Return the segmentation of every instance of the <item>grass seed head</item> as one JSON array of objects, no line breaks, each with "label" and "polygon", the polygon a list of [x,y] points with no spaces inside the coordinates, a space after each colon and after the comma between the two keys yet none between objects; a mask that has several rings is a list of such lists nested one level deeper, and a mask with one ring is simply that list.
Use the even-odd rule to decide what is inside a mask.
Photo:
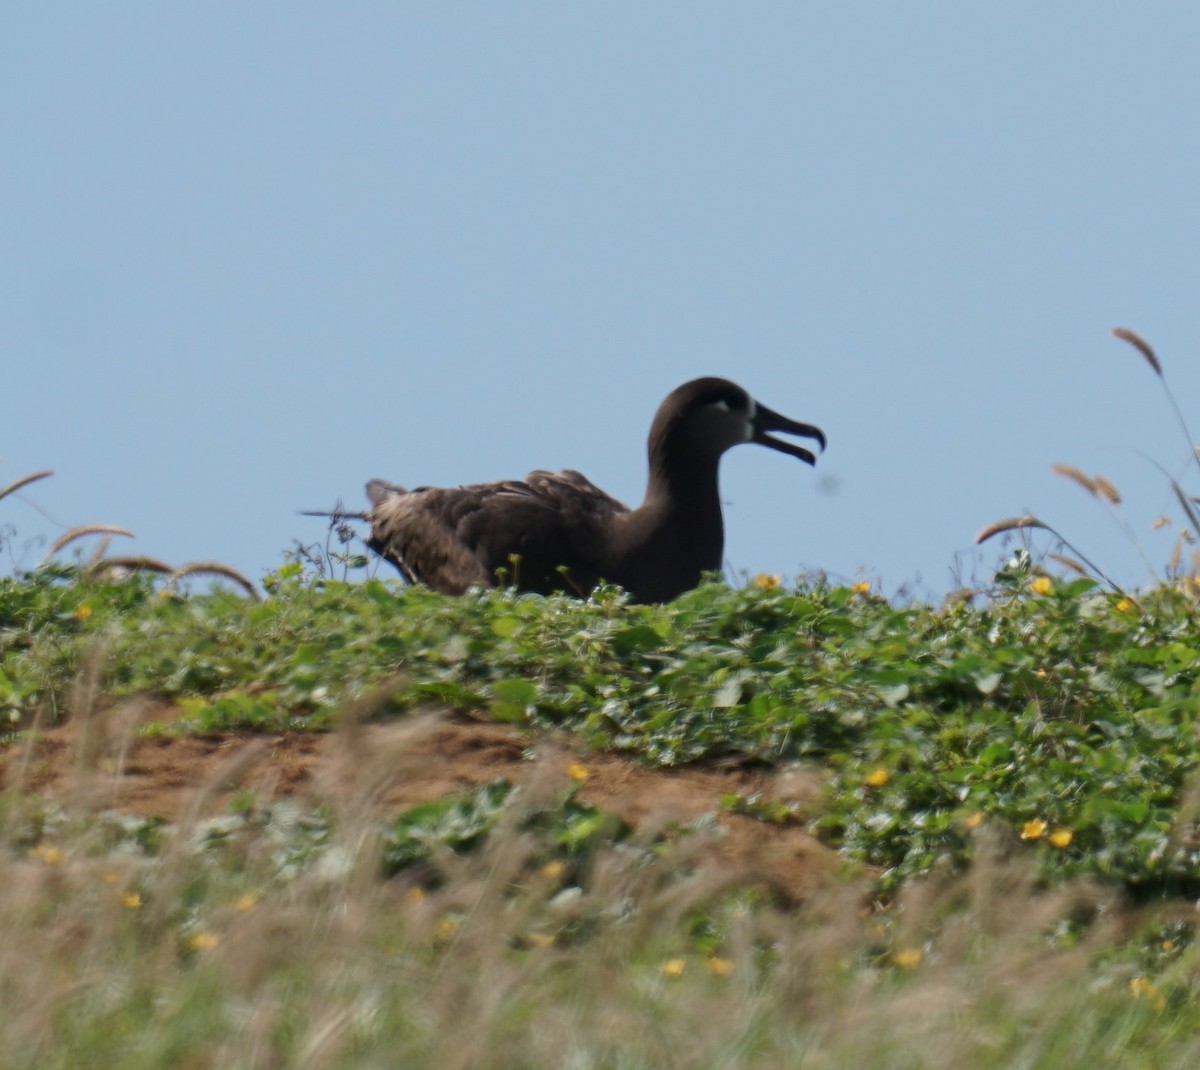
[{"label": "grass seed head", "polygon": [[1113,328],[1111,332],[1113,336],[1126,342],[1136,348],[1153,369],[1160,378],[1164,375],[1161,365],[1153,350],[1147,342],[1134,332],[1125,328]]},{"label": "grass seed head", "polygon": [[52,558],[67,545],[78,538],[93,534],[121,535],[128,537],[135,537],[133,532],[127,529],[111,525],[83,525],[71,529],[59,536],[51,545],[42,563],[44,563]]},{"label": "grass seed head", "polygon": [[1097,493],[1097,488],[1094,480],[1085,475],[1082,471],[1074,466],[1057,463],[1050,466],[1053,472],[1074,482],[1094,497]]},{"label": "grass seed head", "polygon": [[995,536],[1010,531],[1028,528],[1046,529],[1048,525],[1031,515],[998,521],[983,528],[977,535],[975,539],[976,544],[981,544]]},{"label": "grass seed head", "polygon": [[0,500],[12,493],[31,483],[48,477],[53,475],[53,470],[42,470],[25,476],[13,482],[0,490]]},{"label": "grass seed head", "polygon": [[1096,492],[1113,506],[1119,506],[1121,503],[1121,495],[1113,483],[1104,476],[1096,476],[1093,480],[1093,484]]},{"label": "grass seed head", "polygon": [[1089,576],[1090,574],[1084,565],[1075,559],[1067,556],[1055,553],[1048,553],[1048,558],[1081,576]]},{"label": "grass seed head", "polygon": [[216,562],[194,562],[182,566],[174,571],[170,578],[172,582],[187,576],[198,575],[216,575],[230,580],[242,588],[253,601],[261,600],[259,594],[251,581],[241,573],[229,566]]}]

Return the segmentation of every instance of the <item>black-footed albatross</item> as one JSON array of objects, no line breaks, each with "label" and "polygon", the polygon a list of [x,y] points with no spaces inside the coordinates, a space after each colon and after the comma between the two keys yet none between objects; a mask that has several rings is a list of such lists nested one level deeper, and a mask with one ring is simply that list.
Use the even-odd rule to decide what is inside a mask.
[{"label": "black-footed albatross", "polygon": [[754,400],[745,390],[724,378],[706,377],[687,382],[670,393],[658,408],[648,438],[649,476],[644,502],[633,510],[611,497],[575,470],[529,472],[525,479],[445,488],[420,487],[410,490],[376,478],[365,486],[372,507],[358,516],[371,524],[368,546],[394,565],[409,582],[424,584],[445,594],[461,594],[471,586],[512,585],[522,590],[546,594],[559,591],[585,596],[602,580],[621,586],[638,602],[666,602],[700,583],[703,573],[721,568],[725,535],[717,483],[720,455],[735,445],[750,441],[791,455],[811,465],[817,460],[809,449],[771,437],[773,431],[813,438],[823,451],[827,442],[820,428],[786,418]]}]

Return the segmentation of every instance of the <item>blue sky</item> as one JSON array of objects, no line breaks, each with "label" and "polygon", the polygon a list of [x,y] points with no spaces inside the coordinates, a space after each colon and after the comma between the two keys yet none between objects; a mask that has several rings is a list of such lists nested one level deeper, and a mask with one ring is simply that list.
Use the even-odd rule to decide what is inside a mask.
[{"label": "blue sky", "polygon": [[1200,198],[1200,8],[1190,4],[1129,5],[1095,1],[1046,4],[231,4],[10,5],[0,17],[0,324],[5,390],[0,486],[40,467],[58,474],[0,505],[16,536],[0,568],[39,557],[21,543],[84,522],[125,524],[139,537],[120,547],[173,562],[220,559],[258,579],[294,541],[319,541],[325,529],[296,510],[359,502],[368,477],[435,486],[524,475],[531,468],[574,467],[633,505],[645,489],[645,435],[658,401],[684,379],[726,374],[776,411],[823,426],[831,444],[816,470],[764,449],[738,448],[722,462],[728,561],[735,570],[794,574],[813,569],[933,596],[992,567],[998,548],[971,549],[983,524],[1031,509],[1126,583],[1147,578],[1135,552],[1101,506],[1047,469],[1054,461],[1109,475],[1125,494],[1127,520],[1152,562],[1165,561],[1172,539],[1149,524],[1170,502],[1163,480],[1138,449],[1178,472],[1187,448],[1152,372],[1107,330],[1132,326],[1154,343],[1184,409],[1200,429]]}]

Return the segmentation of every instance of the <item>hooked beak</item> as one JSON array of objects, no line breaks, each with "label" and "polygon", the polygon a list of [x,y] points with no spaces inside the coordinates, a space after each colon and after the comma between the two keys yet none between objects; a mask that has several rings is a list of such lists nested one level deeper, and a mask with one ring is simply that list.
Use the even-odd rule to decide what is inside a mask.
[{"label": "hooked beak", "polygon": [[774,438],[766,432],[777,431],[815,439],[823,452],[826,445],[825,435],[820,429],[812,425],[793,421],[776,413],[765,406],[755,402],[751,441],[793,456],[811,465],[815,465],[816,458],[813,452],[800,446]]}]

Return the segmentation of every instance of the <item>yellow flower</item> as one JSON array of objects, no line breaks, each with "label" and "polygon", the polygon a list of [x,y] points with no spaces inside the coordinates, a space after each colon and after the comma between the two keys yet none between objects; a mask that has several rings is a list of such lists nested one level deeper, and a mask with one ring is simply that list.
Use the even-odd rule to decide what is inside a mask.
[{"label": "yellow flower", "polygon": [[142,900],[140,894],[136,892],[127,892],[122,894],[120,898],[121,904],[125,909],[136,910],[142,905]]},{"label": "yellow flower", "polygon": [[89,619],[93,612],[90,606],[82,604],[74,610],[74,615],[80,622],[85,622]]},{"label": "yellow flower", "polygon": [[1064,828],[1056,828],[1048,837],[1050,843],[1057,848],[1065,848],[1072,842],[1073,834],[1071,830]]},{"label": "yellow flower", "polygon": [[1164,940],[1161,945],[1161,949],[1165,952],[1171,952],[1175,950],[1176,946],[1175,942],[1171,940]]},{"label": "yellow flower", "polygon": [[1050,578],[1046,576],[1038,576],[1030,583],[1030,589],[1036,594],[1043,595],[1049,593],[1052,588],[1052,582]]},{"label": "yellow flower", "polygon": [[550,880],[557,880],[561,878],[566,870],[565,863],[555,860],[547,863],[541,867],[540,874]]},{"label": "yellow flower", "polygon": [[733,964],[730,960],[715,956],[711,956],[706,959],[706,966],[711,972],[720,977],[727,977],[731,975],[734,969]]},{"label": "yellow flower", "polygon": [[969,830],[973,830],[979,827],[982,823],[984,819],[984,814],[980,811],[975,811],[964,819],[964,825]]},{"label": "yellow flower", "polygon": [[571,763],[567,768],[567,772],[570,778],[578,782],[583,782],[589,777],[589,771],[585,766],[579,763]]},{"label": "yellow flower", "polygon": [[64,851],[59,847],[43,844],[34,849],[34,853],[44,862],[49,865],[56,865],[60,864],[64,861],[66,856]]},{"label": "yellow flower", "polygon": [[914,948],[908,948],[899,950],[893,953],[892,958],[895,965],[902,969],[912,969],[919,965],[922,959],[922,953],[920,949]]},{"label": "yellow flower", "polygon": [[1135,604],[1132,599],[1126,597],[1122,597],[1115,607],[1116,611],[1124,613],[1134,608]]},{"label": "yellow flower", "polygon": [[526,936],[526,942],[534,947],[541,948],[547,948],[554,945],[556,938],[555,934],[537,933],[531,933]]},{"label": "yellow flower", "polygon": [[875,788],[881,787],[887,784],[890,778],[890,774],[886,768],[880,766],[871,771],[863,780],[869,786]]},{"label": "yellow flower", "polygon": [[239,897],[234,903],[234,907],[237,911],[242,912],[248,911],[254,907],[258,900],[258,896],[254,893],[246,893]]},{"label": "yellow flower", "polygon": [[1020,835],[1021,840],[1031,840],[1038,839],[1045,835],[1047,827],[1047,823],[1041,818],[1036,818],[1025,822]]},{"label": "yellow flower", "polygon": [[458,927],[458,923],[455,919],[448,917],[443,917],[438,922],[435,928],[435,937],[440,941],[449,941],[454,935]]},{"label": "yellow flower", "polygon": [[666,961],[659,967],[660,972],[665,976],[672,978],[679,978],[684,972],[686,964],[684,958],[674,958]]},{"label": "yellow flower", "polygon": [[1131,979],[1129,983],[1130,992],[1135,998],[1145,1000],[1154,1010],[1159,1011],[1165,1007],[1165,999],[1155,986],[1144,977],[1139,976]]},{"label": "yellow flower", "polygon": [[189,947],[198,951],[207,951],[216,948],[220,942],[220,936],[214,933],[206,931],[201,931],[192,935],[188,942]]},{"label": "yellow flower", "polygon": [[752,581],[752,585],[756,588],[763,590],[775,590],[781,588],[781,576],[772,574],[758,574]]},{"label": "yellow flower", "polygon": [[871,585],[869,581],[864,580],[854,584],[850,588],[853,593],[860,595],[865,595],[869,593],[871,588]]},{"label": "yellow flower", "polygon": [[404,897],[406,902],[412,906],[417,906],[424,902],[426,895],[424,889],[418,886],[414,886],[407,890]]}]

